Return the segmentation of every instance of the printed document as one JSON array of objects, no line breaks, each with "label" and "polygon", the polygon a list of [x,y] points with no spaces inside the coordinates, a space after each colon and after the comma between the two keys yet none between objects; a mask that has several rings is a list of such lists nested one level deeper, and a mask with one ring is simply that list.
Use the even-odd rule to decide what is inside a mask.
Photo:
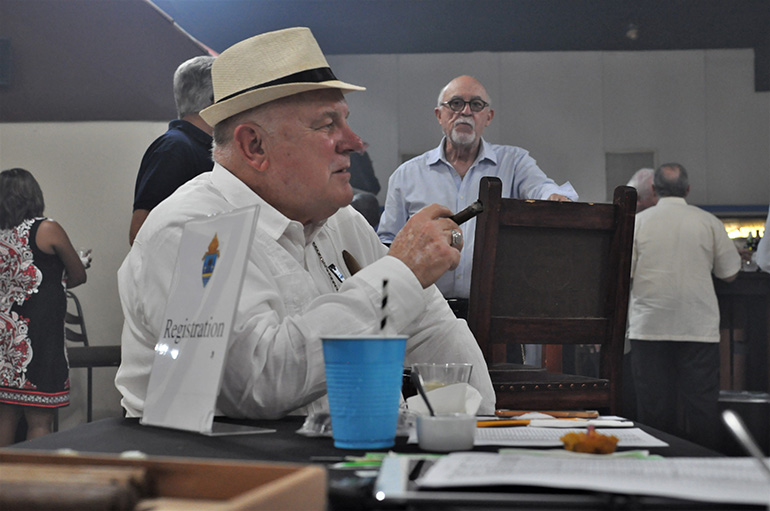
[{"label": "printed document", "polygon": [[451,454],[440,459],[416,482],[421,489],[457,487],[477,487],[507,485],[528,485],[555,488],[584,490],[688,499],[697,501],[742,504],[767,505],[770,500],[770,487],[756,459],[727,457],[711,458],[677,458],[655,459],[613,458],[598,455],[591,457],[556,457],[474,452]]}]

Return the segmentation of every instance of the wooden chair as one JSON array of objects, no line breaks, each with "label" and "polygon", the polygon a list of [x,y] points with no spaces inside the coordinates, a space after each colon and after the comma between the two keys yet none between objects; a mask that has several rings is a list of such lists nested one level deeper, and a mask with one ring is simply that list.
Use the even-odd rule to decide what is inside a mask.
[{"label": "wooden chair", "polygon": [[[485,177],[481,181],[479,198],[485,210],[477,219],[468,323],[485,356],[496,393],[498,409],[598,409],[610,413],[619,413],[621,394],[621,372],[627,313],[636,194],[632,187],[616,187],[613,204],[559,202],[501,198],[502,183],[497,178]],[[561,345],[600,345],[600,373],[598,378],[562,373]],[[508,344],[543,344],[543,366],[535,367],[505,363],[505,351]]]}]

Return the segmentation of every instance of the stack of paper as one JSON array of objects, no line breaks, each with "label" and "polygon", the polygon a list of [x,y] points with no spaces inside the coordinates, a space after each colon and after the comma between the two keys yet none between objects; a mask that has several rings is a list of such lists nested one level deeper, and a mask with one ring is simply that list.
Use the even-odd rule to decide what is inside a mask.
[{"label": "stack of paper", "polygon": [[506,485],[530,485],[535,486],[688,499],[698,501],[742,504],[767,505],[770,500],[770,486],[753,458],[685,458],[651,459],[616,458],[599,456],[589,457],[555,457],[473,452],[451,454],[438,460],[417,482],[420,488],[475,487]]}]

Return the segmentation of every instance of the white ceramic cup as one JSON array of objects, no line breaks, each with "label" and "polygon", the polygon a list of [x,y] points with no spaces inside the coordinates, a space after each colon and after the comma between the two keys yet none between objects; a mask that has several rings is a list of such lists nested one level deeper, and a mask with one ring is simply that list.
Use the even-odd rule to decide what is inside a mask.
[{"label": "white ceramic cup", "polygon": [[476,426],[476,416],[460,413],[453,413],[433,416],[427,415],[417,415],[417,437],[420,448],[427,451],[442,452],[469,450],[473,449]]}]

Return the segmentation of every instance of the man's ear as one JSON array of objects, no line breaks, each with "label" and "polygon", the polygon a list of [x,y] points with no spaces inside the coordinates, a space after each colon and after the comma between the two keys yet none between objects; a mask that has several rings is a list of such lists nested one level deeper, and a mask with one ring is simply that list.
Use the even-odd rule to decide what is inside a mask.
[{"label": "man's ear", "polygon": [[250,166],[259,171],[266,169],[268,161],[267,154],[265,147],[265,132],[260,126],[254,123],[245,123],[237,126],[233,133],[234,140],[236,149],[247,162]]},{"label": "man's ear", "polygon": [[488,118],[486,122],[487,124],[486,123],[487,127],[491,122],[494,116],[494,111],[491,107],[489,110]]}]

